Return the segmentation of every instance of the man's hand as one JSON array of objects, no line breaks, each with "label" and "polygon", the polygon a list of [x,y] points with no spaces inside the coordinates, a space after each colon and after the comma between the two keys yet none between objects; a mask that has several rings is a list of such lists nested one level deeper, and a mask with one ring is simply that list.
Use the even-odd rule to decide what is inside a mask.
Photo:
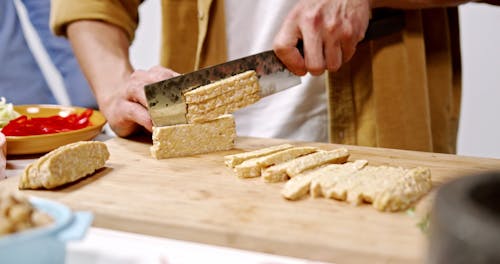
[{"label": "man's hand", "polygon": [[[321,75],[325,70],[334,71],[338,70],[343,63],[349,61],[355,52],[357,43],[362,40],[367,28],[371,9],[369,0],[301,0],[288,15],[275,39],[273,47],[277,55],[292,72],[298,75],[303,75],[309,72],[314,75]],[[303,39],[304,59],[296,46],[300,39]]]},{"label": "man's hand", "polygon": [[119,136],[126,137],[139,130],[141,126],[150,131],[152,130],[152,123],[147,110],[147,105],[144,90],[144,85],[170,78],[179,74],[171,70],[160,66],[154,67],[147,71],[139,70],[134,71],[130,63],[128,54],[130,41],[123,30],[115,26],[101,21],[81,20],[70,24],[67,30],[68,36],[81,67],[90,84],[98,103],[100,111],[103,113],[114,132]]},{"label": "man's hand", "polygon": [[146,71],[142,70],[136,70],[120,85],[114,89],[115,93],[110,94],[105,98],[99,101],[99,107],[101,111],[107,119],[109,124],[115,133],[120,136],[127,136],[140,129],[141,126],[152,132],[152,123],[147,108],[147,103],[144,92],[144,86],[156,82],[170,78],[180,74],[161,66],[156,66]]}]

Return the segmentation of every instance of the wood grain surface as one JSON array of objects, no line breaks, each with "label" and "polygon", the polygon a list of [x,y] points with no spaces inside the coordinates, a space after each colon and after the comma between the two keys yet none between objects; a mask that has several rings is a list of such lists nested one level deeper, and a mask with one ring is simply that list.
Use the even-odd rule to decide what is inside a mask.
[{"label": "wood grain surface", "polygon": [[[114,138],[105,141],[112,155],[105,168],[92,176],[75,183],[53,191],[22,191],[26,194],[53,199],[63,203],[75,210],[89,210],[95,214],[94,226],[158,236],[303,258],[341,263],[421,263],[425,258],[425,236],[416,225],[419,217],[402,213],[381,213],[368,205],[356,206],[332,200],[308,198],[293,202],[283,199],[280,194],[283,183],[272,184],[264,183],[260,178],[250,179],[238,179],[231,170],[224,165],[222,156],[284,143],[333,149],[342,146],[330,144],[295,142],[273,139],[238,138],[234,150],[187,157],[158,160],[151,158],[149,153],[150,141],[142,141]],[[495,169],[500,170],[500,160],[388,149],[346,146],[351,152],[349,160],[367,159],[371,165],[387,165],[407,167],[424,166],[431,168],[434,187],[433,192],[443,183],[458,177]],[[0,182],[0,188],[17,189],[18,176],[24,166],[36,157],[9,157],[7,174],[12,177]],[[432,200],[432,192],[416,205],[427,209]]]}]

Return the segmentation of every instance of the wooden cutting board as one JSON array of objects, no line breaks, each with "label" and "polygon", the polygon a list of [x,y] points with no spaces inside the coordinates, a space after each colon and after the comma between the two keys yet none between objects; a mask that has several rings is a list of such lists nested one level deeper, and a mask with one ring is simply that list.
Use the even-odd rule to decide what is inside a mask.
[{"label": "wooden cutting board", "polygon": [[[27,194],[57,200],[76,210],[89,210],[95,213],[94,226],[165,237],[310,259],[343,263],[391,263],[395,262],[414,263],[422,262],[425,258],[425,237],[417,226],[419,219],[406,213],[382,213],[367,205],[358,207],[334,200],[309,198],[294,202],[284,200],[279,193],[284,183],[268,184],[259,179],[239,179],[224,164],[222,156],[278,144],[289,143],[332,149],[341,145],[314,143],[302,143],[273,139],[238,138],[235,150],[188,157],[159,160],[151,159],[149,152],[150,143],[114,138],[106,141],[112,155],[105,168],[94,175],[76,183],[54,191],[22,191]],[[408,167],[425,166],[430,168],[435,186],[461,176],[500,168],[500,160],[387,149],[347,146],[351,153],[350,160],[367,159],[371,165],[387,165]],[[16,189],[18,177],[12,177],[0,183],[0,187]],[[21,167],[23,160],[9,159],[10,174]],[[423,207],[431,201],[432,193],[418,203],[417,207]]]}]

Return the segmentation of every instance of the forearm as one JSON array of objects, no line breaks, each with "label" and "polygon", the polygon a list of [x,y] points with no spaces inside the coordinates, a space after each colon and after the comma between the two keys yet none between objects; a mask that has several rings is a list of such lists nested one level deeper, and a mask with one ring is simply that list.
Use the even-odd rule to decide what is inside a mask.
[{"label": "forearm", "polygon": [[373,8],[386,7],[390,8],[413,9],[424,8],[446,6],[455,6],[463,3],[472,2],[476,1],[464,0],[371,0],[371,7]]},{"label": "forearm", "polygon": [[70,24],[67,29],[68,38],[72,45],[75,54],[85,75],[88,80],[100,106],[106,104],[114,94],[116,89],[129,77],[133,70],[129,60],[129,41],[124,31],[116,26],[103,22],[87,20],[82,20]]}]

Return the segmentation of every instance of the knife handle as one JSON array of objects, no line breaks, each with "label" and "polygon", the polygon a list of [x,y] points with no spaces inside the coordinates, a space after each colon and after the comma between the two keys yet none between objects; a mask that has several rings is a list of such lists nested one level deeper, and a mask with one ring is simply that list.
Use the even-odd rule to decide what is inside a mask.
[{"label": "knife handle", "polygon": [[301,39],[299,39],[297,43],[296,47],[301,55],[303,58],[304,56],[304,49],[303,40]]}]

